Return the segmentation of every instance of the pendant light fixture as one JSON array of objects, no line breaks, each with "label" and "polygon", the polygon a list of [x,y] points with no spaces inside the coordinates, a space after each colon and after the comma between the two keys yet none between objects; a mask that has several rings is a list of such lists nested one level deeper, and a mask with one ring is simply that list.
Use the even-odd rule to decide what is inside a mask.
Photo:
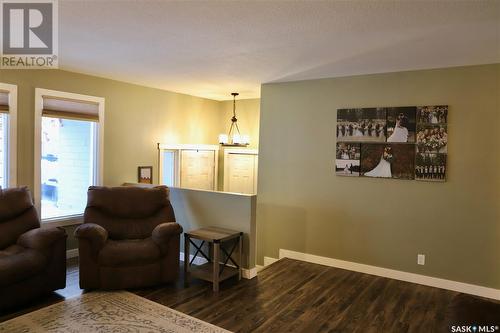
[{"label": "pendant light fixture", "polygon": [[240,93],[234,92],[230,94],[233,96],[233,116],[231,119],[231,125],[228,134],[219,134],[219,143],[223,146],[236,146],[245,147],[249,145],[249,135],[241,135],[237,121],[236,114],[236,97]]}]

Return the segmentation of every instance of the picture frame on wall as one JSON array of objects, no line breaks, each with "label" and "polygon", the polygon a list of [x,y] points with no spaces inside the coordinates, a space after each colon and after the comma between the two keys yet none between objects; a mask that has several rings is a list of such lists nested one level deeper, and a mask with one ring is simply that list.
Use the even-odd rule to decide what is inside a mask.
[{"label": "picture frame on wall", "polygon": [[417,123],[416,144],[415,179],[421,181],[442,182],[446,182],[447,166],[448,142],[448,105],[435,105],[433,106],[421,106],[417,107]]},{"label": "picture frame on wall", "polygon": [[365,177],[403,179],[414,180],[415,168],[414,164],[415,154],[415,146],[411,144],[377,143],[370,143],[361,145],[361,175]]},{"label": "picture frame on wall", "polygon": [[138,169],[138,183],[147,184],[152,184],[153,167],[151,166],[139,166]]},{"label": "picture frame on wall", "polygon": [[387,109],[387,142],[396,143],[415,143],[416,119],[416,107],[391,107]]},{"label": "picture frame on wall", "polygon": [[337,110],[335,172],[338,176],[387,178],[439,182],[446,182],[448,145],[448,105],[431,105],[424,106],[373,107],[365,108],[346,108]]},{"label": "picture frame on wall", "polygon": [[360,143],[337,143],[336,152],[336,157],[335,170],[337,175],[342,176],[360,176]]},{"label": "picture frame on wall", "polygon": [[351,108],[349,109],[337,109],[337,134],[336,132],[337,142],[386,142],[386,132],[387,112],[386,108]]}]

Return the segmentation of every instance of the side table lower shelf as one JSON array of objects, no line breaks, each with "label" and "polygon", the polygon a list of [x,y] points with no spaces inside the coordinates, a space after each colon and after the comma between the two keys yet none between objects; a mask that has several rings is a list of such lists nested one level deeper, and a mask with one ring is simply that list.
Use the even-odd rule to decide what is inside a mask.
[{"label": "side table lower shelf", "polygon": [[[210,282],[214,282],[214,275],[213,277],[214,272],[213,268],[214,264],[209,262],[198,266],[194,265],[190,267],[188,274],[193,277],[201,279]],[[219,276],[218,281],[223,281],[239,274],[239,269],[233,267],[227,266],[223,267],[223,265],[219,263],[219,272],[222,271],[222,272]]]}]

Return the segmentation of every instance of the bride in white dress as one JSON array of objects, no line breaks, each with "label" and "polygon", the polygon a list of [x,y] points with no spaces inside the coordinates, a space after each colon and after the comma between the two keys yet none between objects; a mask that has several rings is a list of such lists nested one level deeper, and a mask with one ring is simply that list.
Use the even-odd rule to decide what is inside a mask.
[{"label": "bride in white dress", "polygon": [[345,174],[349,174],[349,167],[347,163],[344,168],[344,172]]},{"label": "bride in white dress", "polygon": [[392,152],[392,148],[390,147],[385,147],[381,158],[379,163],[375,168],[370,171],[365,173],[364,176],[373,177],[379,177],[390,178],[392,177],[391,166],[391,162],[393,158]]},{"label": "bride in white dress", "polygon": [[436,113],[437,112],[433,111],[431,113],[431,121],[429,121],[433,124],[437,124],[438,123],[438,119],[436,115]]},{"label": "bride in white dress", "polygon": [[396,121],[396,125],[393,132],[389,138],[388,137],[387,142],[407,142],[408,140],[408,135],[409,135],[407,127],[406,128],[407,122],[407,117],[402,114],[402,113],[397,117]]},{"label": "bride in white dress", "polygon": [[363,134],[361,130],[360,131],[360,127],[361,125],[356,124],[355,127],[354,136],[363,136]]}]

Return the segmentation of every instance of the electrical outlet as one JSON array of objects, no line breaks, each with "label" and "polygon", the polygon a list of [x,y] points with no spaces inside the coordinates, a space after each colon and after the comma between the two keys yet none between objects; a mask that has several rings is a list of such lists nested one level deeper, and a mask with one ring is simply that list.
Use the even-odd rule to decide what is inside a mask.
[{"label": "electrical outlet", "polygon": [[418,254],[417,257],[417,264],[420,265],[425,265],[425,255],[423,254]]}]

